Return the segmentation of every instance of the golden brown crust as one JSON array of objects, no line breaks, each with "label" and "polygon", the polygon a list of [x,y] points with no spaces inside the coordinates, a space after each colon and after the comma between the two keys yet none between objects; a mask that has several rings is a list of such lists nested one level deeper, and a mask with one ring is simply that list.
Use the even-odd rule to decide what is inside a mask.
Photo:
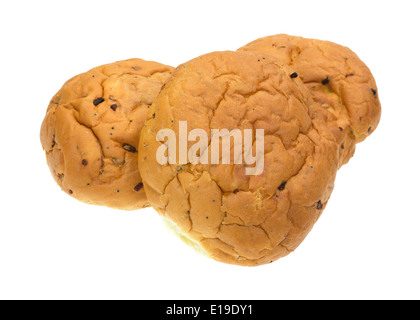
[{"label": "golden brown crust", "polygon": [[70,79],[52,99],[41,128],[41,142],[46,154],[48,164],[54,178],[63,190],[78,200],[92,204],[127,210],[139,209],[148,205],[138,168],[138,161],[137,149],[139,137],[148,109],[159,92],[163,83],[169,76],[173,68],[162,64],[136,59],[132,59],[101,66]]},{"label": "golden brown crust", "polygon": [[[139,147],[139,166],[148,198],[152,206],[177,225],[186,236],[198,243],[213,258],[222,262],[240,265],[251,266],[269,263],[290,253],[301,243],[323,211],[332,191],[339,160],[339,146],[334,138],[318,129],[311,116],[313,100],[308,90],[299,78],[291,79],[291,68],[281,64],[276,58],[253,52],[215,52],[195,59],[177,68],[153,103],[141,135]],[[210,129],[265,129],[265,170],[260,176],[247,176],[243,164],[229,165],[194,165],[190,163],[183,165],[159,165],[156,160],[156,152],[162,142],[156,142],[156,134],[160,129],[172,128],[178,136],[178,122],[187,120],[189,130],[200,128],[210,134]]]},{"label": "golden brown crust", "polygon": [[328,128],[341,146],[340,157],[340,165],[347,163],[354,153],[355,144],[361,142],[375,130],[379,122],[381,110],[376,83],[369,69],[354,52],[347,48],[331,42],[304,38],[280,34],[259,39],[252,42],[239,49],[239,51],[257,51],[277,57],[282,64],[290,66],[298,75],[310,90],[316,103],[314,110],[317,114],[315,118],[323,117],[323,121],[327,124],[324,128]]}]

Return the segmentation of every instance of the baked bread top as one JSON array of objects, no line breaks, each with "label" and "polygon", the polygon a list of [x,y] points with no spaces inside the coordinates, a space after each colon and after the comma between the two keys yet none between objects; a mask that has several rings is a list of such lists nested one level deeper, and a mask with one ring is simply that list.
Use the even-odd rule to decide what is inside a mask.
[{"label": "baked bread top", "polygon": [[[324,209],[332,191],[339,160],[339,146],[333,138],[324,135],[314,127],[310,110],[313,101],[308,90],[299,78],[291,77],[292,70],[273,57],[255,52],[227,52],[211,53],[197,58],[178,67],[153,103],[141,135],[139,149],[139,166],[147,196],[152,206],[176,225],[183,236],[189,239],[214,259],[228,263],[253,266],[271,262],[293,251],[305,237]],[[182,164],[177,158],[177,163],[162,165],[157,162],[156,155],[159,148],[164,142],[156,141],[156,136],[160,129],[172,129],[179,139],[180,121],[187,121],[188,130],[203,129],[210,138],[212,129],[238,129],[243,133],[245,129],[264,129],[264,172],[260,175],[246,175],[247,164],[233,164],[233,147],[230,152],[231,164]],[[212,146],[210,142],[208,149],[211,155]],[[188,146],[196,143],[189,141]]]},{"label": "baked bread top", "polygon": [[362,141],[375,130],[380,120],[381,110],[377,87],[373,76],[368,68],[353,51],[346,47],[331,42],[279,34],[262,38],[254,41],[239,49],[239,51],[256,51],[275,56],[284,65],[290,66],[298,77],[306,84],[316,102],[315,106],[316,118],[322,118],[328,128],[341,146],[340,157],[340,165],[347,163],[354,153],[354,145]]},{"label": "baked bread top", "polygon": [[137,149],[140,133],[148,110],[173,68],[159,63],[137,59],[131,59],[101,66],[68,80],[51,101],[41,128],[41,142],[46,154],[48,164],[54,178],[63,190],[73,197],[84,202],[118,209],[133,210],[148,206],[137,164]]}]

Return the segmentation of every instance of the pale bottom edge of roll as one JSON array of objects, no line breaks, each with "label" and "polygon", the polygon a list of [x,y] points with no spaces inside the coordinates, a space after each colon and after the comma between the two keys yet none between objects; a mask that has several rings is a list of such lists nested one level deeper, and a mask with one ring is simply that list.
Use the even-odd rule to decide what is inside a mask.
[{"label": "pale bottom edge of roll", "polygon": [[193,250],[194,250],[200,254],[208,258],[211,258],[209,254],[203,249],[200,243],[190,238],[188,235],[181,231],[179,227],[173,222],[169,219],[163,216],[161,216],[165,227],[168,231],[169,233],[173,234],[179,239],[189,246],[193,248]]}]

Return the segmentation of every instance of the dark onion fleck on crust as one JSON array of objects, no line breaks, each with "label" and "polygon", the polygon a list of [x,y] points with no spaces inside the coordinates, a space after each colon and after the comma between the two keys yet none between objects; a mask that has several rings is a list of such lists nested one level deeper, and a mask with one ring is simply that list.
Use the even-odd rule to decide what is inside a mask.
[{"label": "dark onion fleck on crust", "polygon": [[114,104],[109,107],[114,111],[116,111],[117,107],[118,107],[117,104]]},{"label": "dark onion fleck on crust", "polygon": [[298,77],[298,74],[295,72],[293,73],[289,76],[293,79]]},{"label": "dark onion fleck on crust", "polygon": [[317,208],[319,210],[321,210],[323,207],[323,205],[321,201],[318,201],[316,209]]},{"label": "dark onion fleck on crust", "polygon": [[327,78],[322,81],[322,84],[325,85],[329,84],[330,80],[328,76]]},{"label": "dark onion fleck on crust", "polygon": [[141,183],[137,184],[134,188],[134,191],[138,192],[139,191],[143,188],[143,183]]},{"label": "dark onion fleck on crust", "polygon": [[89,165],[88,164],[88,161],[85,159],[82,160],[82,165],[85,166]]},{"label": "dark onion fleck on crust", "polygon": [[102,97],[95,99],[93,102],[94,105],[97,106],[105,101]]},{"label": "dark onion fleck on crust", "polygon": [[137,152],[136,148],[128,144],[123,144],[122,148],[127,151],[133,153]]},{"label": "dark onion fleck on crust", "polygon": [[285,188],[287,181],[286,181],[282,182],[282,183],[278,188],[278,190],[283,191]]}]

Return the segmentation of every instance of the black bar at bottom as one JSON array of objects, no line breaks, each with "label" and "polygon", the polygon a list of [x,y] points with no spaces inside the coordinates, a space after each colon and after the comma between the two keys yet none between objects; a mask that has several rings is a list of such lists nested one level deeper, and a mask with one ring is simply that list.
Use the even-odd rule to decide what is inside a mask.
[{"label": "black bar at bottom", "polygon": [[257,301],[245,300],[240,301],[216,300],[203,300],[185,301],[147,301],[145,305],[151,312],[154,315],[159,319],[170,319],[174,318],[179,319],[269,319],[268,315],[278,312],[280,301],[265,301],[261,300]]}]

